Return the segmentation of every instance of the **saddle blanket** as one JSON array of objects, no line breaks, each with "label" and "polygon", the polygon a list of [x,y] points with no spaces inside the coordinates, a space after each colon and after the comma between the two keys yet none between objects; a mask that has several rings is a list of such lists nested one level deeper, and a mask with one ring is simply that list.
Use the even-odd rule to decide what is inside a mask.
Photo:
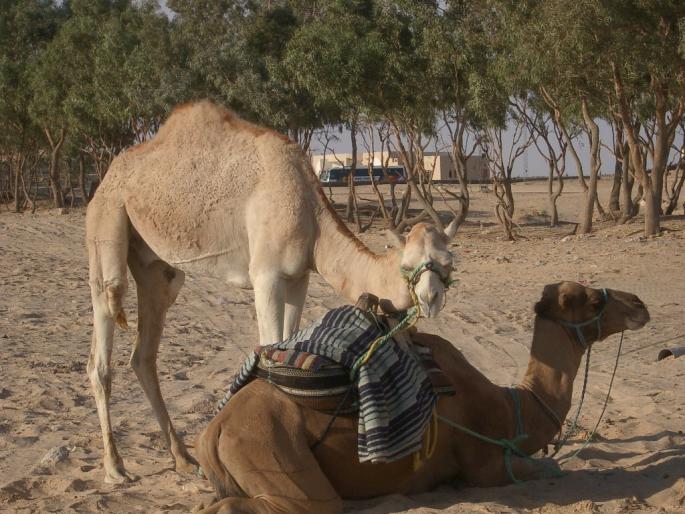
[{"label": "saddle blanket", "polygon": [[[388,341],[373,352],[370,358],[350,379],[356,390],[359,405],[358,426],[358,456],[360,462],[388,462],[400,459],[421,449],[423,435],[437,401],[437,396],[428,373],[422,363],[422,356],[409,345]],[[313,371],[333,362],[349,370],[377,338],[388,332],[389,328],[385,320],[348,305],[331,310],[320,319],[282,342],[258,348],[244,361],[223,399],[218,404],[217,411],[221,410],[231,398],[252,379],[261,355],[265,352],[271,359],[292,364]]]}]

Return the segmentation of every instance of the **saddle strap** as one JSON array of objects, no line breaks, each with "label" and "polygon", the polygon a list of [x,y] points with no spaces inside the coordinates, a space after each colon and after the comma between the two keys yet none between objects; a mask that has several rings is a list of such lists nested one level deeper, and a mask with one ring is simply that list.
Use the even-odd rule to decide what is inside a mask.
[{"label": "saddle strap", "polygon": [[345,374],[331,374],[327,375],[315,374],[306,374],[294,373],[288,368],[281,368],[279,369],[258,367],[255,371],[254,375],[284,390],[284,392],[300,396],[334,396],[345,392],[350,384],[349,377]]}]

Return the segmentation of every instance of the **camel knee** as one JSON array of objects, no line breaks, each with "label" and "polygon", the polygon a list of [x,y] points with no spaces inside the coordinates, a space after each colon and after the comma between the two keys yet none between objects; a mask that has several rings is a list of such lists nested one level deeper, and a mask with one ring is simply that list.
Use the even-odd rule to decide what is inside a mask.
[{"label": "camel knee", "polygon": [[156,372],[156,355],[151,355],[141,349],[140,341],[137,341],[131,354],[129,364],[136,374],[138,376],[147,372]]},{"label": "camel knee", "polygon": [[169,302],[168,306],[171,306],[175,301],[185,281],[185,273],[182,271],[174,268],[168,265],[165,271],[165,277],[167,278],[169,285]]},{"label": "camel knee", "polygon": [[247,495],[233,477],[227,467],[227,463],[222,460],[219,454],[219,446],[221,443],[221,426],[210,422],[206,429],[197,436],[195,442],[195,452],[197,456],[197,460],[205,476],[214,489],[217,498],[240,497],[246,497]]},{"label": "camel knee", "polygon": [[111,390],[111,371],[107,363],[98,358],[97,354],[91,354],[87,366],[87,372],[92,386],[96,396],[100,396],[109,397]]}]

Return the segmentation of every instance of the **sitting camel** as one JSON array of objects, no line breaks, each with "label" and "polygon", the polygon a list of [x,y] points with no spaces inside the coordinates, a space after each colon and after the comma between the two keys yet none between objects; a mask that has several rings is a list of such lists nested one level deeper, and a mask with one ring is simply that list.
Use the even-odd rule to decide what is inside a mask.
[{"label": "sitting camel", "polygon": [[[110,362],[115,322],[126,325],[123,307],[129,267],[136,284],[138,300],[137,336],[130,363],[151,405],[178,471],[191,471],[197,466],[173,428],[158,383],[156,359],[166,314],[180,292],[186,272],[211,276],[223,282],[253,289],[261,344],[275,343],[297,331],[307,291],[310,271],[317,271],[338,293],[352,301],[367,290],[386,300],[391,308],[402,310],[417,302],[424,316],[435,316],[443,306],[453,260],[447,245],[457,230],[455,220],[446,227],[418,223],[405,238],[394,234],[394,249],[381,256],[372,252],[349,231],[328,202],[301,148],[273,131],[246,122],[207,100],[178,107],[151,140],[117,155],[87,209],[86,228],[94,322],[93,338],[88,368],[103,435],[105,481],[119,484],[129,479],[114,442],[109,409],[111,386]],[[406,275],[413,274],[414,300],[407,286]]]},{"label": "sitting camel", "polygon": [[517,445],[525,455],[531,455],[547,446],[560,429],[571,405],[573,382],[587,346],[621,331],[640,329],[650,320],[648,310],[638,296],[620,291],[591,289],[575,283],[563,282],[545,287],[542,298],[535,306],[536,316],[529,365],[523,380],[514,388],[498,387],[472,366],[450,342],[434,335],[414,334],[413,342],[431,349],[434,358],[457,391],[454,396],[440,396],[437,405],[437,426],[432,427],[434,448],[430,456],[424,447],[423,464],[416,470],[411,456],[389,463],[360,463],[357,454],[357,415],[339,416],[325,433],[332,416],[297,404],[292,398],[261,379],[253,380],[236,394],[198,437],[196,446],[201,467],[213,485],[219,500],[202,512],[209,513],[342,513],[342,498],[359,499],[395,493],[408,494],[423,492],[457,479],[474,486],[493,486],[510,482],[507,465],[517,479],[534,478],[540,471],[540,463],[524,456],[512,455],[506,460],[502,448],[476,438],[452,426],[457,423],[492,439],[513,439],[519,431],[529,436]]}]

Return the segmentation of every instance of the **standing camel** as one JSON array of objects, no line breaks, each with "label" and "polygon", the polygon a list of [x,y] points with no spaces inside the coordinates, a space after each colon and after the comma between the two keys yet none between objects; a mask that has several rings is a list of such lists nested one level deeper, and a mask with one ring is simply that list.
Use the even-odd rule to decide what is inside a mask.
[{"label": "standing camel", "polygon": [[415,224],[405,241],[397,238],[399,248],[381,256],[372,253],[343,224],[326,199],[300,148],[279,134],[247,122],[206,100],[177,108],[154,138],[117,156],[87,209],[86,224],[90,284],[94,315],[94,332],[88,368],[103,435],[105,481],[116,484],[129,480],[113,439],[109,409],[111,382],[110,361],[115,323],[126,326],[122,302],[127,288],[127,265],[136,283],[138,300],[137,337],[130,361],[158,421],[177,470],[190,471],[197,466],[173,428],[157,381],[156,360],[166,312],[176,299],[187,272],[209,275],[232,284],[253,289],[261,344],[277,342],[297,331],[305,299],[310,271],[319,272],[336,291],[352,301],[366,290],[385,300],[391,308],[406,309],[413,303],[403,274],[423,266],[414,287],[422,314],[434,317],[441,309],[453,261],[447,245],[457,230],[454,221],[446,228]]},{"label": "standing camel", "polygon": [[[437,407],[437,440],[434,436],[435,449],[431,456],[424,455],[423,465],[415,471],[412,456],[389,463],[360,463],[357,456],[357,415],[339,416],[321,440],[331,419],[329,415],[296,403],[292,398],[262,379],[256,379],[238,391],[198,438],[196,448],[203,471],[214,486],[219,501],[205,510],[205,514],[219,513],[264,514],[291,512],[303,514],[333,514],[342,512],[341,498],[357,499],[397,493],[415,494],[458,479],[473,486],[493,486],[510,482],[502,447],[477,439],[452,425],[456,423],[494,439],[513,439],[519,432],[529,435],[518,447],[529,456],[546,446],[559,431],[571,405],[573,382],[587,346],[618,332],[639,329],[649,321],[649,312],[636,295],[618,291],[590,289],[576,283],[564,282],[547,286],[535,308],[536,315],[529,365],[523,380],[514,388],[499,387],[474,368],[450,342],[434,335],[418,334],[412,336],[414,343],[429,347],[435,360],[456,390],[455,396],[439,396]],[[519,479],[532,478],[544,471],[539,462],[511,455],[512,474]],[[514,397],[521,403],[518,417]]]}]

